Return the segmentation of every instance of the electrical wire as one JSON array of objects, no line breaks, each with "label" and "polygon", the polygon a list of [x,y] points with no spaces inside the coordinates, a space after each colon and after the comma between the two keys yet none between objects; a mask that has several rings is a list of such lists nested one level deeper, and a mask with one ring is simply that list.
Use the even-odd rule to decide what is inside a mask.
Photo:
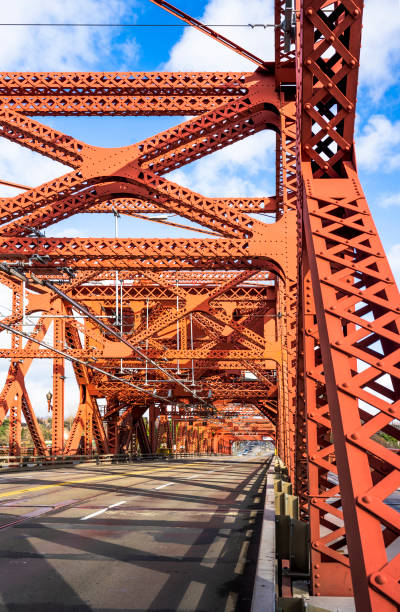
[{"label": "electrical wire", "polygon": [[[139,24],[109,23],[0,23],[0,26],[21,27],[113,27],[129,28],[140,27],[181,27],[185,28],[194,26],[190,24],[163,24],[159,23]],[[281,27],[274,24],[252,24],[203,24],[208,27],[244,27],[253,29],[258,27],[267,28]]]},{"label": "electrical wire", "polygon": [[[87,308],[74,300],[49,281],[44,279],[38,279],[33,274],[31,280],[48,288],[71,305],[77,311],[85,315],[94,322],[107,333],[112,335],[118,340],[130,348],[142,358],[152,365],[158,370],[162,372],[169,379],[181,387],[192,396],[198,402],[205,405],[208,409],[212,407],[202,398],[198,397],[196,393],[182,382],[167,371],[155,361],[147,356],[142,350],[135,346],[111,327],[107,325],[90,312]],[[0,269],[10,276],[16,276],[28,283],[30,279],[23,274],[3,263],[1,263]],[[5,330],[5,325],[0,323]]]},{"label": "electrical wire", "polygon": [[138,218],[143,220],[150,221],[178,228],[197,232],[215,236],[217,237],[221,237],[221,234],[219,234],[210,230],[208,231],[200,228],[187,226],[182,224],[171,222],[167,220],[162,220],[154,218],[147,217],[147,216],[135,213],[130,213],[126,214],[124,211],[120,211],[122,215]]},{"label": "electrical wire", "polygon": [[39,340],[28,334],[22,331],[0,322],[0,327],[5,330],[31,341],[62,356],[66,359],[72,362],[78,363],[105,375],[112,379],[125,384],[154,398],[164,401],[171,401],[166,398],[153,393],[128,381],[110,373],[82,359],[72,356],[65,352],[54,347],[43,341]]}]

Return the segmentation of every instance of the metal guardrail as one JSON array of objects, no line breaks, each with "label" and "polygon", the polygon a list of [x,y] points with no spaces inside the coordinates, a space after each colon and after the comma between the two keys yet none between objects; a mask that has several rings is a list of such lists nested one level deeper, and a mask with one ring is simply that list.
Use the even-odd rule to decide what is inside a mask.
[{"label": "metal guardrail", "polygon": [[126,463],[156,461],[174,461],[182,459],[206,458],[212,456],[221,456],[220,454],[214,453],[183,453],[140,455],[129,453],[124,454],[91,455],[37,456],[28,456],[24,455],[18,456],[0,456],[0,472],[8,470],[33,469],[44,469],[61,467],[71,465],[76,465],[82,463],[96,465],[118,463]]}]

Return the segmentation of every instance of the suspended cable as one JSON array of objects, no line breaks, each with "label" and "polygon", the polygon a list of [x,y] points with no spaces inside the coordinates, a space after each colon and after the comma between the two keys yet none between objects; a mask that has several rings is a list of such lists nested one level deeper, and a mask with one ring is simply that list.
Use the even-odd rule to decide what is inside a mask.
[{"label": "suspended cable", "polygon": [[52,346],[45,342],[37,339],[30,335],[22,331],[0,322],[0,327],[14,334],[33,342],[62,356],[66,359],[72,362],[78,363],[105,375],[112,379],[125,384],[145,394],[157,399],[164,401],[170,401],[168,398],[160,396],[154,393],[124,379],[110,373],[82,359],[72,356],[69,354]]},{"label": "suspended cable", "polygon": [[214,30],[209,26],[204,24],[176,7],[165,0],[149,0],[154,4],[176,17],[177,17],[187,24],[193,27],[237,53],[243,57],[259,66],[261,69],[269,71],[270,68],[265,61],[246,49]]},{"label": "suspended cable", "polygon": [[34,282],[44,286],[51,290],[64,300],[70,304],[73,308],[93,321],[106,332],[127,346],[141,357],[142,359],[147,361],[169,379],[181,387],[192,396],[197,401],[203,404],[208,408],[211,408],[210,404],[203,399],[197,396],[197,393],[191,389],[180,380],[171,374],[164,368],[155,361],[147,356],[146,353],[134,345],[118,332],[91,313],[86,307],[80,304],[70,297],[49,281],[45,279],[40,279],[31,273],[31,280],[22,273],[9,266],[4,263],[0,263],[0,269],[11,276],[15,276],[21,280],[28,282]]},{"label": "suspended cable", "polygon": [[[166,24],[156,23],[140,24],[108,23],[0,23],[0,26],[21,27],[113,27],[129,28],[142,27],[181,27],[185,28],[190,27],[195,27],[191,24]],[[281,27],[274,24],[249,24],[203,24],[207,27],[229,27],[252,28],[250,29],[259,28],[270,28]]]}]

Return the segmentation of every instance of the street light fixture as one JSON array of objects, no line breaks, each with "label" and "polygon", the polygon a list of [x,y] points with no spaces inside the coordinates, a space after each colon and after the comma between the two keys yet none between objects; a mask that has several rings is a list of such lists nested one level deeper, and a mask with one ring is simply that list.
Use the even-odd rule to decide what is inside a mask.
[{"label": "street light fixture", "polygon": [[49,413],[52,409],[51,401],[53,396],[54,395],[50,392],[52,391],[48,391],[46,395],[46,397],[48,405],[48,411]]}]

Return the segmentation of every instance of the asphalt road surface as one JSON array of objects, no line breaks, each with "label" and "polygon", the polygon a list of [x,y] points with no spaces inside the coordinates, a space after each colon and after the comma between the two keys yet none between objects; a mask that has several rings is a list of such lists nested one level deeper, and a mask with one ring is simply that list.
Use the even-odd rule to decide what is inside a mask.
[{"label": "asphalt road surface", "polygon": [[260,457],[229,457],[179,462],[138,463],[104,466],[80,465],[68,468],[0,475],[0,611],[20,612],[163,611],[245,612],[250,609],[263,504],[263,488],[266,472],[266,462]]}]

